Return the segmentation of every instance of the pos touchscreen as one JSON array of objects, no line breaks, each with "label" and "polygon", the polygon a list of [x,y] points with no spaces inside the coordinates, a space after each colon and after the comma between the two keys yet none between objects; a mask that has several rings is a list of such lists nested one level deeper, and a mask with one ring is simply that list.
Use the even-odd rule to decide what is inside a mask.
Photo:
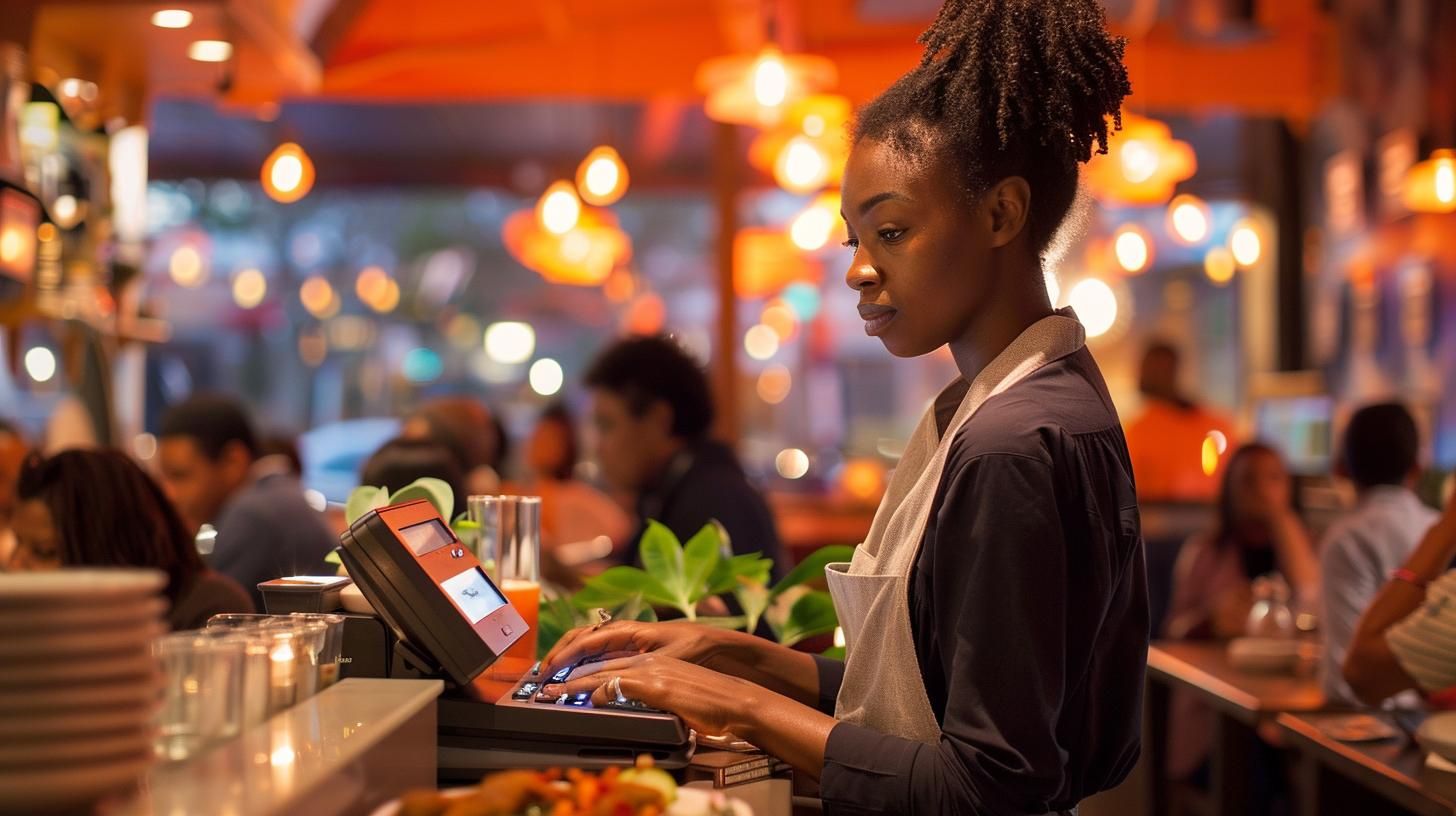
[{"label": "pos touchscreen", "polygon": [[343,554],[351,577],[379,614],[403,641],[425,653],[460,686],[467,686],[528,630],[524,621],[429,502],[420,500],[372,511],[354,522],[341,538]]}]

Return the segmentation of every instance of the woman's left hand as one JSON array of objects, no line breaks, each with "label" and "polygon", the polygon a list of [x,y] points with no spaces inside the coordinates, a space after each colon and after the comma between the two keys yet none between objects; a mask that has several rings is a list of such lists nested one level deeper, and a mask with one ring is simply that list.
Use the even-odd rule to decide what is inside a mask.
[{"label": "woman's left hand", "polygon": [[580,665],[567,683],[548,686],[542,691],[554,696],[592,692],[592,705],[600,707],[614,701],[614,693],[607,687],[614,677],[620,678],[620,689],[625,698],[639,701],[650,707],[678,714],[691,728],[708,735],[739,734],[747,724],[745,716],[756,709],[760,698],[771,693],[754,683],[717,672],[699,665],[653,653],[643,654]]}]

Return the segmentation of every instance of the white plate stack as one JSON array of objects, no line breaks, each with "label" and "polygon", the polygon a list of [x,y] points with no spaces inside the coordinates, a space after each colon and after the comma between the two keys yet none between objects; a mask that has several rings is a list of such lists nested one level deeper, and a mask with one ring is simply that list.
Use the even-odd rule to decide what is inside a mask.
[{"label": "white plate stack", "polygon": [[73,570],[0,574],[0,813],[35,812],[80,806],[133,785],[153,759],[152,723],[163,684],[151,643],[165,631],[166,602],[159,595],[167,576],[154,570]]}]

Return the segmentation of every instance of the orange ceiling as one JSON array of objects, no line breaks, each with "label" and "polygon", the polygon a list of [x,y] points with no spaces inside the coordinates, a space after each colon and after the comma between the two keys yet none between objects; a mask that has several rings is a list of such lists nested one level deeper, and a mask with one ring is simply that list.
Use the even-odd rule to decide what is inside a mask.
[{"label": "orange ceiling", "polygon": [[[363,101],[472,102],[528,98],[576,98],[695,101],[700,97],[692,81],[698,65],[712,57],[755,50],[765,38],[764,12],[772,4],[778,24],[776,37],[789,51],[802,50],[832,58],[840,72],[839,91],[860,102],[879,91],[920,58],[915,38],[937,6],[935,0],[383,0],[215,0],[186,4],[198,12],[198,23],[188,32],[165,32],[147,25],[152,3],[123,0],[45,0],[33,38],[35,62],[62,75],[98,79],[104,93],[128,97],[214,97],[225,104],[246,105],[313,97]],[[1188,112],[1212,108],[1306,120],[1331,93],[1334,42],[1317,0],[1265,0],[1258,5],[1262,29],[1241,37],[1191,40],[1165,22],[1129,43],[1128,62],[1136,92],[1129,104],[1148,111]],[[233,38],[237,57],[228,69],[190,62],[183,56],[187,42],[205,34]],[[870,6],[896,11],[903,19],[893,22],[863,19],[862,10]],[[301,32],[304,17],[320,22],[316,31]]]}]

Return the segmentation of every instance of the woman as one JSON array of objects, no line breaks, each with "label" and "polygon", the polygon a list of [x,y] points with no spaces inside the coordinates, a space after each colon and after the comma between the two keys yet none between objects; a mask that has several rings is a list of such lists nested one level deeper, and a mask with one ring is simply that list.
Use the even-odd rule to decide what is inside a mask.
[{"label": "woman", "polygon": [[[571,415],[563,405],[555,404],[543,411],[527,443],[525,460],[531,480],[522,490],[542,496],[542,546],[548,549],[556,549],[563,545],[573,545],[605,538],[614,546],[625,544],[632,523],[626,512],[608,496],[576,477],[575,471],[579,456],[576,434]],[[586,551],[595,558],[611,553],[609,547],[604,553],[590,547]],[[567,561],[575,561],[558,552]]]},{"label": "woman", "polygon": [[1104,145],[1128,88],[1120,41],[1110,37],[1096,0],[949,0],[924,36],[923,62],[859,114],[841,194],[853,254],[846,283],[858,292],[865,329],[897,357],[919,356],[948,344],[962,377],[938,398],[911,439],[866,539],[849,565],[831,565],[826,575],[849,645],[842,666],[751,637],[685,625],[621,622],[569,634],[547,659],[552,667],[604,652],[611,658],[576,670],[560,691],[591,691],[599,704],[619,694],[677,713],[701,733],[739,735],[818,780],[828,813],[1068,813],[1085,797],[1118,784],[1135,762],[1148,624],[1143,558],[1133,482],[1118,418],[1075,315],[1049,306],[1041,260],[1073,205],[1079,164]]},{"label": "woman", "polygon": [[[1292,604],[1297,608],[1314,608],[1318,598],[1319,564],[1309,538],[1295,510],[1292,480],[1280,454],[1266,445],[1252,442],[1237,449],[1227,462],[1217,506],[1217,526],[1211,534],[1194,537],[1185,544],[1175,568],[1173,595],[1164,635],[1171,639],[1227,639],[1243,635],[1253,602],[1252,589],[1254,579],[1274,572],[1283,577],[1293,591]],[[1168,773],[1178,779],[1202,778],[1213,736],[1213,713],[1190,694],[1177,694],[1172,701],[1169,724]],[[1261,791],[1274,781],[1260,779]]]},{"label": "woman", "polygon": [[1194,537],[1185,544],[1175,569],[1173,595],[1165,636],[1174,639],[1203,638],[1229,639],[1243,634],[1252,602],[1253,579],[1274,572],[1283,577],[1293,591],[1293,604],[1311,609],[1319,596],[1319,566],[1317,556],[1295,508],[1292,479],[1279,453],[1265,444],[1252,443],[1238,449],[1228,460],[1218,504],[1217,526],[1211,534]]},{"label": "woman", "polygon": [[1448,496],[1445,510],[1401,567],[1393,571],[1360,620],[1343,666],[1343,678],[1363,701],[1375,707],[1394,694],[1413,689],[1427,695],[1433,705],[1443,708],[1456,708],[1456,605],[1450,601],[1456,594],[1456,541],[1456,492]]},{"label": "woman", "polygon": [[235,581],[205,567],[180,517],[156,483],[127,456],[115,450],[69,450],[43,460],[34,456],[25,463],[18,482],[14,528],[18,545],[11,566],[18,570],[45,570],[66,567],[148,567],[169,575],[165,594],[171,605],[167,619],[174,630],[201,628],[214,613],[255,611],[251,598]]}]

